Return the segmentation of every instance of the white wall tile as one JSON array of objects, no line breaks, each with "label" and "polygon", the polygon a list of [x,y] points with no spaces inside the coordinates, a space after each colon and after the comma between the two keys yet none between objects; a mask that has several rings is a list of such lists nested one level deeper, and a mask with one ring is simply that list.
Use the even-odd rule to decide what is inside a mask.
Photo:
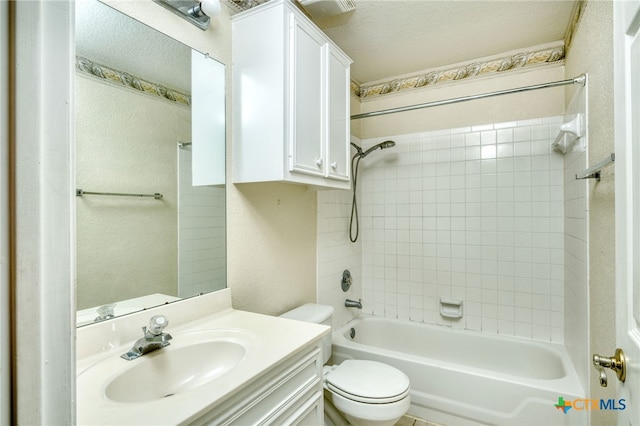
[{"label": "white wall tile", "polygon": [[[356,286],[367,312],[388,317],[557,342],[563,342],[565,327],[573,326],[578,320],[564,317],[567,306],[564,289],[566,256],[572,268],[579,270],[586,262],[584,222],[586,216],[580,192],[574,197],[566,190],[567,172],[562,156],[548,149],[563,118],[547,118],[485,125],[393,137],[397,142],[398,156],[396,161],[363,161],[365,173],[359,175],[361,207],[362,244],[340,243],[351,249],[352,256],[346,256],[361,281]],[[454,297],[464,301],[465,315],[459,322],[443,318],[439,314],[439,297]],[[342,256],[322,256],[323,251],[339,250],[318,236],[319,276],[330,275],[328,270],[339,269]],[[337,222],[347,229],[350,197],[349,191],[335,191],[342,209]],[[325,190],[318,199],[318,232],[330,232],[325,223],[330,212],[322,207],[330,198]],[[319,288],[319,300],[332,293],[338,300],[330,300],[338,310],[343,302],[341,294]],[[348,313],[341,313],[338,325],[350,319]],[[363,146],[377,144],[377,140],[362,141]],[[571,230],[571,239],[564,238],[565,227]],[[570,278],[576,283],[583,276]],[[318,287],[335,285],[322,282]],[[341,236],[348,242],[344,229]]]},{"label": "white wall tile", "polygon": [[226,287],[225,212],[225,192],[223,188],[192,186],[191,171],[191,148],[178,148],[178,291],[180,297],[189,297],[214,288],[222,288]]}]

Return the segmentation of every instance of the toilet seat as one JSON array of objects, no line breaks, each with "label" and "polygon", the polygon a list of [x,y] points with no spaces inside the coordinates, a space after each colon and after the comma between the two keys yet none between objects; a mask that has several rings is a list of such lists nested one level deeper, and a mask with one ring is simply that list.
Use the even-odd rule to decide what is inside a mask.
[{"label": "toilet seat", "polygon": [[362,403],[373,404],[387,404],[399,401],[408,396],[410,383],[408,377],[398,369],[379,362],[366,360],[346,360],[327,374],[325,378],[328,389],[350,400]]}]

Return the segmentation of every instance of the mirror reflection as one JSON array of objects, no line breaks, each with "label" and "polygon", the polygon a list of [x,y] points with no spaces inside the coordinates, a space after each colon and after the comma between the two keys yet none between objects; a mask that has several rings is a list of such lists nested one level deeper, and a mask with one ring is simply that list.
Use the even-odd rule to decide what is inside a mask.
[{"label": "mirror reflection", "polygon": [[[77,295],[78,326],[222,288],[226,286],[225,203],[225,185],[192,186],[192,165],[191,49],[155,30],[95,0],[76,2],[76,183],[81,195],[76,197]],[[210,59],[220,70],[220,80],[211,83],[224,86],[224,66]],[[217,140],[217,145],[224,148],[224,141]]]}]

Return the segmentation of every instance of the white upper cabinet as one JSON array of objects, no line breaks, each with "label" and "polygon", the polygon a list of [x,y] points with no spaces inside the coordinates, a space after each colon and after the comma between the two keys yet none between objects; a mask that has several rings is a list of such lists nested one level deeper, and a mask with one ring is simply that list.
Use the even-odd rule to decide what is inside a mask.
[{"label": "white upper cabinet", "polygon": [[323,187],[348,189],[350,185],[349,148],[349,68],[352,61],[289,0],[274,0],[233,17],[232,25],[233,131],[233,183],[283,181]]},{"label": "white upper cabinet", "polygon": [[350,113],[349,104],[350,66],[351,60],[341,51],[328,43],[328,73],[329,79],[328,94],[329,104],[327,113],[329,160],[329,177],[348,181],[350,177]]},{"label": "white upper cabinet", "polygon": [[225,164],[226,158],[225,135],[225,66],[218,62],[199,52],[192,50],[191,59],[192,81],[192,133],[192,180],[193,186],[214,185],[224,185],[226,181]]},{"label": "white upper cabinet", "polygon": [[325,129],[326,125],[323,118],[327,103],[324,84],[325,80],[325,46],[326,42],[317,29],[305,21],[297,18],[292,12],[289,16],[291,60],[290,69],[290,111],[289,115],[291,136],[289,141],[291,162],[291,171],[315,175],[324,176],[326,160],[324,150]]}]

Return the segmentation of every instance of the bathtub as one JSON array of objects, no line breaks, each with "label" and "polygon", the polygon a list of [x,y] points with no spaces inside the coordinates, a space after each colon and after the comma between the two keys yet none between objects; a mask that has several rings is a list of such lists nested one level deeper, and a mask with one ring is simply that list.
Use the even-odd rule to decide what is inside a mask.
[{"label": "bathtub", "polygon": [[[560,396],[566,401],[586,397],[563,345],[541,342],[398,320],[361,315],[332,334],[332,362],[337,364],[347,359],[367,359],[383,362],[399,369],[409,376],[411,383],[411,415],[448,426],[489,424],[506,425],[583,425],[588,423],[586,411],[569,410],[565,413],[555,407]],[[356,333],[351,337],[352,329]]]}]

